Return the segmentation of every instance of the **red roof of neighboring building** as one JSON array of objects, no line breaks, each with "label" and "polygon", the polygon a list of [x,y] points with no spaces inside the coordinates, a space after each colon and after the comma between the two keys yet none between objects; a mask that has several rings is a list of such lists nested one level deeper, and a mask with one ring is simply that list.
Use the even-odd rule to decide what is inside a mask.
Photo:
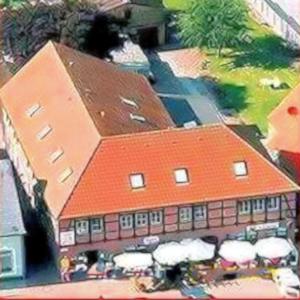
[{"label": "red roof of neighboring building", "polygon": [[300,153],[300,83],[281,103],[269,116],[269,130],[268,145],[271,149],[296,153]]},{"label": "red roof of neighboring building", "polygon": [[[61,215],[62,218],[80,217],[168,206],[218,200],[268,195],[299,190],[299,187],[235,132],[224,125],[213,125],[192,129],[175,129],[146,133],[107,138],[103,139],[64,208]],[[129,174],[143,173],[145,180],[145,188],[137,190],[132,190],[129,181]],[[179,168],[187,168],[190,180],[190,184],[177,185],[175,181],[173,171]],[[242,178],[236,178],[233,169],[233,162],[246,161],[249,176]]]}]

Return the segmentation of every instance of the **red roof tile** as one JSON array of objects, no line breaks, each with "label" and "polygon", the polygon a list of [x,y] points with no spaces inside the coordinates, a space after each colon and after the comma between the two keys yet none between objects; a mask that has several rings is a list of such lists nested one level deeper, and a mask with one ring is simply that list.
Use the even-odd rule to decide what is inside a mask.
[{"label": "red roof tile", "polygon": [[[116,137],[107,138],[102,141],[96,152],[62,212],[61,218],[88,216],[111,213],[182,204],[274,194],[298,190],[298,186],[279,170],[268,160],[232,130],[224,125],[214,125],[190,130],[182,129],[176,129]],[[129,176],[133,173],[144,173],[146,187],[139,190],[132,190],[129,183]],[[176,185],[173,173],[176,168],[187,168],[189,173],[190,183],[183,185]],[[236,178],[233,169],[233,163],[239,161],[246,161],[249,175],[244,178]]]},{"label": "red roof tile", "polygon": [[[60,212],[103,136],[123,134],[162,129],[173,126],[171,119],[153,90],[145,78],[139,75],[122,71],[110,64],[63,46],[54,44],[50,42],[11,79],[0,89],[0,97],[16,131],[17,136],[37,178],[46,182],[45,199],[53,215],[57,216]],[[64,183],[59,182],[60,175],[70,168],[74,171]],[[39,140],[38,135],[46,126],[50,126],[52,130],[44,139]],[[146,122],[135,121],[130,118],[130,113],[145,116]],[[63,154],[55,163],[51,163],[51,156],[62,148]],[[39,112],[33,117],[28,117],[28,111],[36,105],[40,106]],[[121,97],[136,101],[138,108],[122,103]]]},{"label": "red roof tile", "polygon": [[273,149],[278,150],[292,152],[296,153],[300,153],[300,83],[282,102],[278,107],[273,110],[268,119],[270,124],[269,129],[268,146]]}]

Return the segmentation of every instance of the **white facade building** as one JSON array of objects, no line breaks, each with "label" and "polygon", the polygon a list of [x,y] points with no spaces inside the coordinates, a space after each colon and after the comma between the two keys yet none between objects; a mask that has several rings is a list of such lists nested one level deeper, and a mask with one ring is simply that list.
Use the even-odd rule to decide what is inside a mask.
[{"label": "white facade building", "polygon": [[250,7],[262,21],[270,26],[276,34],[277,34],[287,41],[291,46],[298,48],[300,47],[300,0],[247,0]]}]

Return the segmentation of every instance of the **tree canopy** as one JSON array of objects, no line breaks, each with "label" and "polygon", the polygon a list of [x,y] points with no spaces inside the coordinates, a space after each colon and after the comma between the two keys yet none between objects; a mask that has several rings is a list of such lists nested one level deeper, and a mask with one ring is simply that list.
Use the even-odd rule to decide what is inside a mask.
[{"label": "tree canopy", "polygon": [[207,47],[211,49],[215,49],[220,56],[222,54],[222,50],[226,47],[232,47],[237,45],[242,42],[247,30],[247,8],[244,0],[192,0],[185,11],[179,16],[179,25],[181,36],[185,45],[191,47]]},{"label": "tree canopy", "polygon": [[2,27],[2,50],[12,64],[12,68],[17,70],[20,67],[42,47],[50,39],[54,41],[62,43],[68,46],[101,58],[108,57],[109,50],[116,47],[122,46],[122,40],[118,34],[127,23],[126,19],[118,19],[106,14],[100,14],[96,6],[86,1],[70,0],[63,0],[62,4],[48,5],[41,3],[33,5],[26,0],[24,4],[15,10],[6,9],[1,19]]}]

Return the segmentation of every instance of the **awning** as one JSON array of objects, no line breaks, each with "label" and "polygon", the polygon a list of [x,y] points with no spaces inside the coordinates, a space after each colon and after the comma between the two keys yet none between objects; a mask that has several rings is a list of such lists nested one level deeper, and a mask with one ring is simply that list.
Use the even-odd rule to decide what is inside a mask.
[{"label": "awning", "polygon": [[219,255],[226,260],[231,262],[242,263],[253,260],[255,259],[256,255],[255,247],[249,242],[247,241],[227,240],[222,243],[222,244],[219,251]]},{"label": "awning", "polygon": [[186,251],[187,259],[190,261],[198,261],[209,260],[213,258],[215,254],[215,251],[216,245],[207,243],[200,239],[196,239],[194,240],[190,239],[186,239],[180,242],[180,244],[184,246]]},{"label": "awning", "polygon": [[268,237],[270,238],[265,238],[260,240],[256,242],[255,247],[256,251],[259,256],[271,259],[277,258],[284,257],[290,254],[290,253],[293,249],[292,245],[285,239],[276,237]]},{"label": "awning", "polygon": [[113,260],[118,267],[124,268],[128,270],[135,269],[145,269],[153,265],[153,262],[152,255],[149,253],[131,252],[133,253],[126,253],[120,254],[114,257]]},{"label": "awning", "polygon": [[170,242],[168,243],[162,244],[158,246],[156,250],[153,252],[153,256],[156,261],[162,265],[173,266],[181,262],[183,262],[187,260],[187,255],[185,246],[177,242]]}]

